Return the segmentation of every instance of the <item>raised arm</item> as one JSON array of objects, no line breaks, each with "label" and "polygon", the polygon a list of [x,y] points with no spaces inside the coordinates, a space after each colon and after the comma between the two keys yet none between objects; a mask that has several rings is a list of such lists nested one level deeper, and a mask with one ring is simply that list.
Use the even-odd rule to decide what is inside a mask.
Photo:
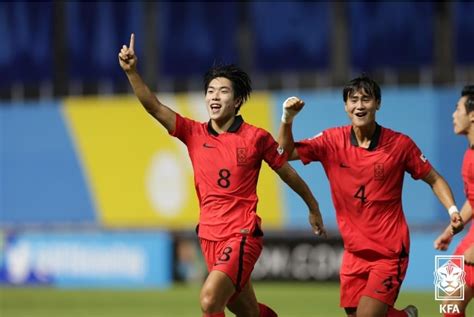
[{"label": "raised arm", "polygon": [[304,200],[309,210],[309,221],[312,227],[315,234],[326,237],[327,235],[324,226],[318,203],[307,185],[304,181],[291,166],[286,162],[282,167],[276,170],[277,173],[284,182]]},{"label": "raised arm", "polygon": [[288,160],[296,160],[300,158],[294,144],[294,139],[292,131],[292,123],[294,118],[297,114],[303,107],[305,103],[297,97],[289,97],[283,104],[283,112],[280,126],[278,134],[278,141],[280,146],[284,148],[287,153],[289,153]]},{"label": "raised arm", "polygon": [[175,130],[176,114],[175,112],[160,102],[154,93],[152,93],[139,74],[136,68],[137,62],[137,58],[134,52],[134,46],[135,38],[133,32],[131,35],[129,47],[124,44],[118,56],[120,65],[126,74],[135,94],[145,109],[150,114],[164,126],[170,133]]},{"label": "raised arm", "polygon": [[457,210],[452,192],[449,186],[442,176],[433,168],[423,180],[430,185],[434,193],[445,207],[448,211],[450,215],[451,225],[454,234],[455,234],[463,230],[464,224],[460,214]]}]

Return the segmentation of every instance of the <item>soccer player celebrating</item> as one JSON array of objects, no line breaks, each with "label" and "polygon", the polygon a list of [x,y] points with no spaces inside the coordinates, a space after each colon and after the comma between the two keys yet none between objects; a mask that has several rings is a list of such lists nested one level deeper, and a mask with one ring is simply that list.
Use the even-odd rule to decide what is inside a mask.
[{"label": "soccer player celebrating", "polygon": [[[453,122],[455,134],[466,135],[470,147],[466,150],[462,167],[462,174],[465,190],[466,200],[461,210],[461,216],[466,224],[472,219],[472,206],[474,206],[474,85],[465,86],[457,103],[456,108],[453,114]],[[464,286],[464,300],[460,301],[449,301],[450,304],[456,304],[459,309],[459,313],[447,313],[443,315],[446,317],[465,317],[465,311],[468,304],[474,295],[474,225],[470,230],[455,250],[454,255],[464,255],[465,267],[464,266],[466,283]],[[452,239],[452,229],[450,224],[439,237],[435,240],[434,245],[435,249],[440,250],[447,250]]]},{"label": "soccer player celebrating", "polygon": [[407,136],[379,125],[376,121],[376,113],[381,107],[381,94],[379,85],[369,77],[361,76],[350,81],[343,89],[343,97],[346,112],[352,125],[328,129],[310,138],[294,143],[292,132],[292,123],[294,116],[304,107],[304,102],[295,96],[284,101],[282,121],[279,132],[279,142],[289,154],[289,160],[299,159],[305,164],[315,161],[321,161],[329,181],[338,224],[345,247],[340,273],[340,305],[345,309],[347,316],[368,317],[397,316],[418,316],[416,306],[410,305],[401,311],[393,308],[407,269],[410,247],[409,232],[402,208],[401,200],[403,180],[405,171],[409,172],[414,179],[422,179],[431,186],[435,194],[451,214],[451,223],[457,231],[462,225],[460,216],[456,209],[452,193],[448,185],[427,160],[412,140]]},{"label": "soccer player celebrating", "polygon": [[171,135],[181,140],[187,147],[194,171],[195,186],[200,206],[199,224],[197,230],[201,247],[209,273],[201,290],[200,301],[203,316],[214,317],[224,316],[225,307],[238,316],[252,317],[256,316],[269,317],[277,316],[273,310],[257,301],[250,279],[251,273],[262,250],[262,239],[261,220],[256,211],[258,198],[256,193],[257,181],[263,160],[296,192],[303,198],[309,209],[309,221],[316,235],[325,235],[323,223],[317,202],[306,184],[287,162],[287,155],[268,132],[246,123],[238,113],[240,108],[249,97],[251,92],[251,83],[247,74],[234,65],[214,66],[204,76],[205,100],[210,119],[208,123],[200,123],[181,116],[160,102],[143,81],[136,69],[137,58],[134,52],[134,37],[132,33],[129,47],[124,45],[118,55],[120,65],[125,72],[136,95],[148,113],[164,126]]}]

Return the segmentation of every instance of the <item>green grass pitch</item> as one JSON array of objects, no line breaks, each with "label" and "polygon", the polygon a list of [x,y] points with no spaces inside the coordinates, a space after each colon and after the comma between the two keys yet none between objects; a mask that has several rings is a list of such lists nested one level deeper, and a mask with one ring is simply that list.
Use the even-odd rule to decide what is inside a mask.
[{"label": "green grass pitch", "polygon": [[[165,291],[149,290],[138,290],[134,291],[126,290],[61,290],[50,288],[0,288],[0,316],[5,317],[140,317],[196,317],[201,316],[199,308],[199,285],[186,285],[178,284]],[[258,299],[272,307],[283,317],[328,317],[345,316],[343,310],[338,307],[339,293],[338,284],[316,283],[260,283],[254,284]],[[401,308],[411,303],[415,304],[420,310],[420,317],[440,316],[439,311],[439,303],[434,300],[434,292],[414,292],[402,291],[395,307]],[[470,308],[465,316],[474,316],[474,306]],[[234,316],[227,311],[226,316]]]}]

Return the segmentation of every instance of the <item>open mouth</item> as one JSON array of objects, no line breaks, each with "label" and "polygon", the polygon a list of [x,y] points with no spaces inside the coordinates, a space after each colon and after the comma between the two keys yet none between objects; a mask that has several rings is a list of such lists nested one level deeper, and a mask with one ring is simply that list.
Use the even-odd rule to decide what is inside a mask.
[{"label": "open mouth", "polygon": [[365,117],[367,114],[367,112],[358,112],[360,113],[355,113],[355,117],[356,116],[360,118]]},{"label": "open mouth", "polygon": [[216,113],[220,111],[218,110],[220,110],[222,106],[219,104],[211,104],[210,107],[212,113]]}]

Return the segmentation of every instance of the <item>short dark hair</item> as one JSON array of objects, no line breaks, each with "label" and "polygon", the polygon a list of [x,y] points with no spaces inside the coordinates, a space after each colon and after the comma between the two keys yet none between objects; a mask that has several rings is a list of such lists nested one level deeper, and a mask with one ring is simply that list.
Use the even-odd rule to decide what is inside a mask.
[{"label": "short dark hair", "polygon": [[467,113],[474,111],[474,85],[466,85],[463,89],[461,95],[462,97],[467,96],[467,99],[465,104],[466,112]]},{"label": "short dark hair", "polygon": [[349,97],[356,92],[362,90],[370,96],[380,103],[381,101],[381,91],[379,85],[366,74],[362,74],[358,77],[353,79],[348,83],[346,85],[343,89],[343,99],[345,103]]},{"label": "short dark hair", "polygon": [[231,81],[234,92],[234,97],[241,99],[239,106],[235,109],[237,114],[242,104],[246,102],[249,98],[252,90],[250,78],[248,74],[234,64],[215,64],[205,73],[204,78],[204,92],[206,93],[210,83],[214,78],[221,77],[227,78]]}]

